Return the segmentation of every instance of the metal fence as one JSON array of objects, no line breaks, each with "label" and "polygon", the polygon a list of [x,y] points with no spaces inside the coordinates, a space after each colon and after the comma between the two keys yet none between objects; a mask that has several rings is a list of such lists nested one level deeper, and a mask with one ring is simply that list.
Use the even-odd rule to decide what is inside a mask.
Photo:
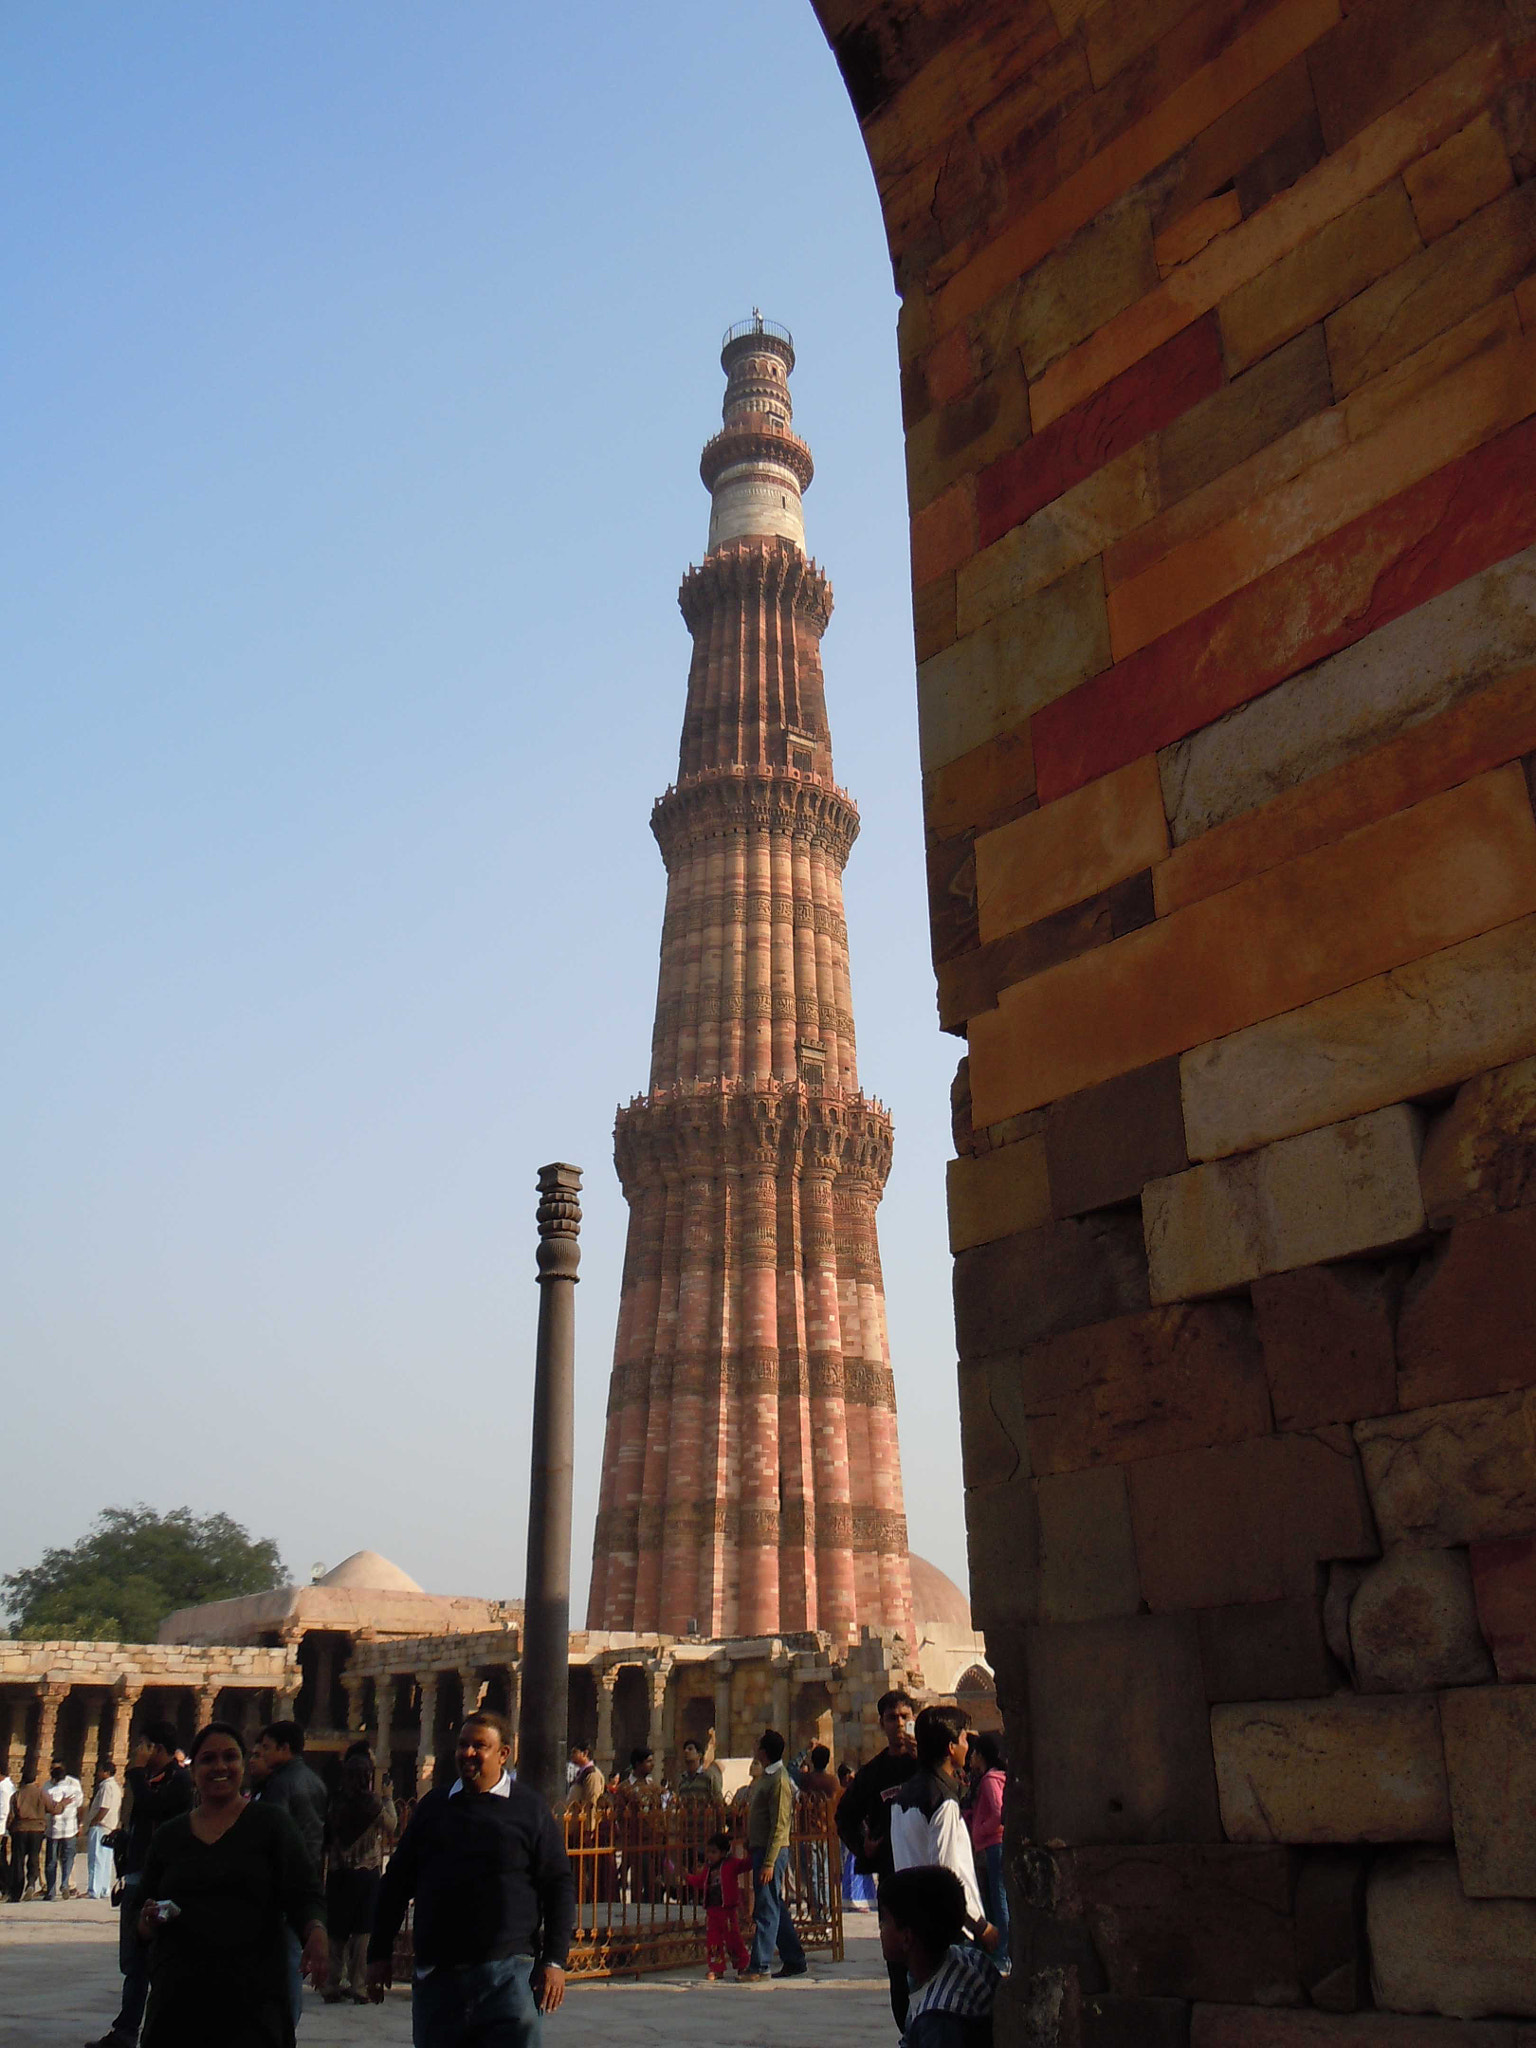
[{"label": "metal fence", "polygon": [[[665,1799],[653,1790],[623,1790],[591,1807],[566,1814],[566,1842],[576,1884],[577,1917],[569,1967],[573,1975],[589,1978],[677,1968],[704,1962],[706,1925],[701,1889],[686,1880],[703,1869],[705,1845],[712,1834],[733,1829],[733,1809],[699,1797]],[[843,1960],[841,1848],[833,1826],[833,1801],[803,1795],[795,1801],[785,1896],[797,1934],[806,1949],[829,1951],[834,1960]]]}]

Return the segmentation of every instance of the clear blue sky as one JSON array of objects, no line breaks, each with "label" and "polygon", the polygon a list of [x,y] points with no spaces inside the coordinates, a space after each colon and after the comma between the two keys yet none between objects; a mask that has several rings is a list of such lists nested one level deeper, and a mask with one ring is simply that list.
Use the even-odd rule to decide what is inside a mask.
[{"label": "clear blue sky", "polygon": [[522,1586],[531,1372],[533,1173],[552,1157],[586,1169],[575,1573],[583,1605],[625,1217],[610,1158],[613,1108],[645,1085],[664,879],[647,815],[674,771],[689,647],[674,595],[707,530],[696,456],[720,419],[719,331],[757,304],[796,332],[796,416],[818,459],[807,529],[839,600],[825,650],[838,774],[864,810],[847,884],[863,1082],[894,1110],[898,1152],[881,1219],[913,1546],[963,1578],[964,1552],[942,1178],[955,1043],[937,1033],[927,957],[893,295],[871,177],[836,69],[805,0],[534,6],[523,0],[115,5],[15,0],[0,19],[8,334],[0,370],[9,473],[0,564],[3,647],[0,1308],[6,1389],[0,1571],[74,1538],[107,1501],[226,1510],[277,1542],[294,1573],[375,1546],[434,1590],[510,1594]]}]

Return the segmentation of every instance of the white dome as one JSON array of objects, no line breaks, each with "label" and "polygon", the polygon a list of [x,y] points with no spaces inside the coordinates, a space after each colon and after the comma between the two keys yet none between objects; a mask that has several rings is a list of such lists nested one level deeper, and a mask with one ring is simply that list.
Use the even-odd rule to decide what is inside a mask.
[{"label": "white dome", "polygon": [[387,1591],[419,1594],[424,1590],[402,1570],[374,1550],[358,1550],[315,1581],[318,1585],[370,1591]]}]

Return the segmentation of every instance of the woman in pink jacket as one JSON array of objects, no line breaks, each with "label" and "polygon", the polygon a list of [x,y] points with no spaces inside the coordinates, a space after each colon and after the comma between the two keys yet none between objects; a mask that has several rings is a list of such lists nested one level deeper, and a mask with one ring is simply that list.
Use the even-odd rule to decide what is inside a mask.
[{"label": "woman in pink jacket", "polygon": [[1003,1874],[1003,1799],[1006,1782],[1006,1768],[997,1736],[979,1732],[970,1738],[970,1760],[973,1794],[967,1815],[987,1917],[998,1930],[999,1940],[991,1959],[1002,1970],[1009,1968],[1009,1909]]}]

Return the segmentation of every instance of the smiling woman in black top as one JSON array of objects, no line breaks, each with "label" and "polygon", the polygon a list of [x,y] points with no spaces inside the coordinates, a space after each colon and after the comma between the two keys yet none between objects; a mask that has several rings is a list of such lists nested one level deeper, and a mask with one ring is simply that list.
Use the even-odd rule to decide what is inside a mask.
[{"label": "smiling woman in black top", "polygon": [[237,1729],[215,1721],[197,1733],[190,1760],[199,1803],[193,1812],[168,1822],[155,1834],[144,1866],[140,1937],[153,1943],[144,2048],[278,2048],[293,2048],[294,2026],[290,2008],[284,1926],[291,1926],[304,1943],[304,1968],[318,1988],[325,1981],[327,1950],[321,1894],[298,1830],[284,1812],[247,1800],[241,1788],[246,1753]]}]

